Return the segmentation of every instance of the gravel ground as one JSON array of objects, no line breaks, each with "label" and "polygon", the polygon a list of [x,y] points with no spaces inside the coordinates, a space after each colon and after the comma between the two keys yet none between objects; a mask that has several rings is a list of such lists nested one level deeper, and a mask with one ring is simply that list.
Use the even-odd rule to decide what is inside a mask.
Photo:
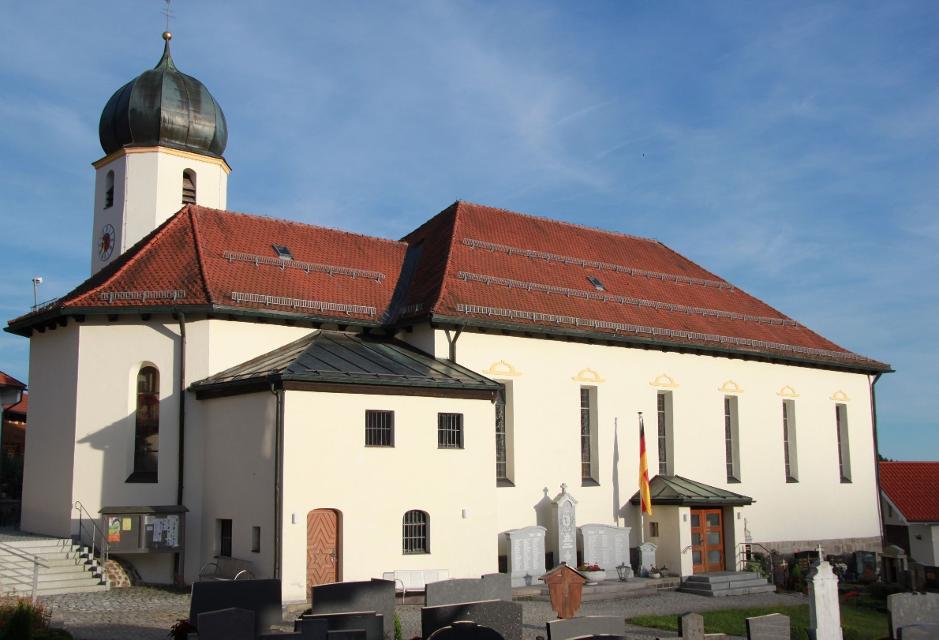
[{"label": "gravel ground", "polygon": [[[66,628],[79,640],[165,640],[169,629],[177,620],[188,616],[189,593],[176,590],[142,587],[134,587],[86,594],[72,594],[42,597],[43,604],[53,609],[53,625]],[[660,615],[679,614],[686,612],[755,606],[790,606],[806,603],[804,596],[796,594],[764,594],[718,598],[711,598],[685,593],[662,591],[653,595],[627,597],[611,600],[584,602],[579,615],[613,615],[625,617],[648,614]],[[545,636],[545,622],[556,618],[547,601],[519,600],[523,607],[523,640],[533,640],[537,636]],[[397,607],[405,639],[420,636],[420,605],[408,604]],[[675,635],[670,633],[629,626],[627,635],[634,640],[647,640],[651,637]],[[284,625],[285,631],[293,625]]]}]

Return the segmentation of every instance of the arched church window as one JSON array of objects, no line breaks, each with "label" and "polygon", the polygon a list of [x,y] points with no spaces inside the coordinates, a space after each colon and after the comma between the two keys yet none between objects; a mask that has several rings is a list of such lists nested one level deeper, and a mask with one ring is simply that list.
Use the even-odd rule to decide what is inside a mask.
[{"label": "arched church window", "polygon": [[106,173],[106,179],[104,197],[104,208],[109,208],[113,206],[114,200],[114,172],[113,170]]},{"label": "arched church window", "polygon": [[182,188],[182,204],[196,204],[196,173],[190,169],[186,169],[183,173]]},{"label": "arched church window", "polygon": [[429,553],[429,516],[426,512],[419,510],[411,510],[406,512],[403,518],[403,535],[402,537],[404,554],[422,554]]},{"label": "arched church window", "polygon": [[159,443],[159,373],[156,367],[148,365],[141,368],[137,376],[135,427],[134,470],[131,479],[138,482],[157,482]]}]

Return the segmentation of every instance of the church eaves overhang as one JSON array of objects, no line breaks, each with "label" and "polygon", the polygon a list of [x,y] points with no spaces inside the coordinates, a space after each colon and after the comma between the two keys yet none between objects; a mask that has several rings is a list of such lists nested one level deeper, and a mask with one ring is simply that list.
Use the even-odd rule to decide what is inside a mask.
[{"label": "church eaves overhang", "polygon": [[[653,505],[687,506],[696,507],[719,506],[745,506],[755,502],[751,497],[725,490],[679,476],[656,475],[650,482],[650,492]],[[640,503],[638,491],[630,500],[631,504],[636,505]]]}]

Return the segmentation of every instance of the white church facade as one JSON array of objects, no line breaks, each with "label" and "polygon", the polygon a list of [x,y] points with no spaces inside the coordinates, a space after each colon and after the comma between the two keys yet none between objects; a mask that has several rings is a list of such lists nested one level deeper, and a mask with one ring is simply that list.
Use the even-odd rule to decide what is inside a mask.
[{"label": "white church facade", "polygon": [[[282,578],[285,600],[305,599],[310,583],[366,579],[401,569],[446,570],[450,577],[470,577],[507,568],[506,532],[536,525],[548,527],[548,563],[559,557],[551,542],[550,504],[563,485],[576,502],[576,522],[628,528],[629,546],[655,542],[658,563],[681,575],[737,568],[746,544],[787,552],[823,545],[832,552],[880,548],[874,383],[890,366],[847,351],[654,240],[603,231],[458,201],[398,242],[227,210],[227,127],[221,110],[202,84],[177,70],[167,48],[159,64],[116,92],[101,115],[101,142],[107,156],[96,162],[91,278],[55,302],[9,322],[7,330],[30,338],[30,410],[21,529],[64,537],[77,532],[76,501],[101,521],[116,552],[150,582],[192,581],[217,554],[248,561],[255,576]],[[641,522],[633,498],[639,484],[639,412],[644,418],[654,510]],[[163,538],[147,547],[156,526]]]}]

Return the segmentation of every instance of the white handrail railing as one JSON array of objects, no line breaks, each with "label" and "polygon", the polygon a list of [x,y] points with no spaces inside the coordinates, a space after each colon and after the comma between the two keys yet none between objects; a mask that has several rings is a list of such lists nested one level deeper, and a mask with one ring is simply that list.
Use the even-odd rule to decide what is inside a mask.
[{"label": "white handrail railing", "polygon": [[[49,566],[40,560],[38,556],[25,553],[14,547],[6,543],[0,542],[0,550],[32,563],[31,590],[31,594],[32,602],[35,603],[37,598],[38,578],[39,568],[49,568]],[[16,586],[23,583],[16,578],[24,577],[28,577],[24,569],[14,565],[4,559],[0,559],[0,577],[5,582],[12,577],[12,581]]]}]

